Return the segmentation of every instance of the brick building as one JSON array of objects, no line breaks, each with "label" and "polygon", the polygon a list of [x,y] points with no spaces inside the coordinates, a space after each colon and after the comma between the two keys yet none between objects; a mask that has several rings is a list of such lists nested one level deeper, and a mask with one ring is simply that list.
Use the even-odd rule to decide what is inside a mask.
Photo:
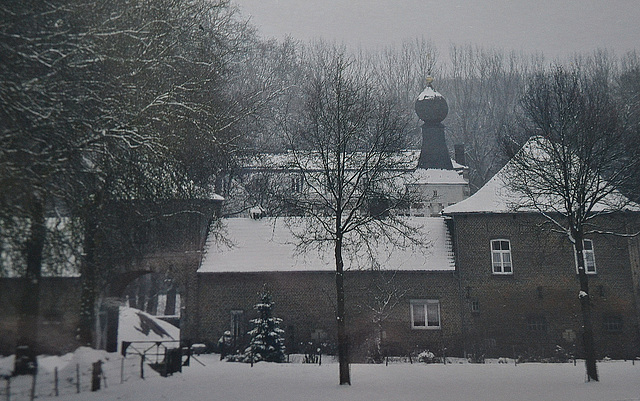
[{"label": "brick building", "polygon": [[[350,255],[352,267],[347,273],[345,283],[352,355],[354,361],[363,361],[375,355],[379,344],[381,353],[401,355],[428,349],[437,354],[462,355],[546,358],[553,357],[558,345],[568,352],[581,353],[581,314],[578,296],[579,286],[573,249],[567,239],[545,227],[544,218],[534,213],[509,210],[481,210],[488,192],[495,192],[490,183],[467,200],[445,209],[446,218],[412,218],[424,223],[425,235],[433,241],[424,253],[415,249],[392,249],[382,263],[373,263],[361,255]],[[295,239],[283,222],[269,219],[254,220],[238,218],[225,221],[233,247],[211,244],[198,273],[193,309],[186,310],[192,324],[183,327],[182,337],[214,344],[225,330],[231,330],[239,349],[244,346],[259,292],[266,286],[276,302],[275,314],[283,319],[287,349],[291,352],[301,352],[308,342],[335,344],[335,275],[330,252],[297,254],[294,245]],[[629,358],[639,355],[638,301],[640,290],[638,283],[638,240],[598,234],[585,240],[593,307],[592,311],[598,357]],[[606,223],[617,232],[631,231],[630,224],[637,218],[635,211],[607,217]]]},{"label": "brick building", "polygon": [[[214,344],[225,330],[230,330],[239,349],[246,346],[250,320],[256,317],[252,306],[259,300],[258,295],[266,285],[275,302],[275,315],[283,319],[287,349],[291,352],[302,352],[309,342],[326,343],[329,351],[335,343],[335,268],[331,249],[310,250],[304,253],[296,252],[294,230],[281,219],[256,219],[237,218],[225,220],[228,238],[233,247],[211,241],[198,273],[196,307],[185,312],[192,316],[191,323],[182,327],[182,337]],[[450,237],[443,218],[414,218],[429,244],[420,248],[397,248],[386,242],[379,243],[373,260],[360,251],[347,252],[345,259],[346,274],[345,281],[347,311],[352,356],[354,361],[363,361],[376,356],[379,351],[402,355],[418,350],[430,349],[439,353],[445,348],[462,353],[460,302]]]},{"label": "brick building", "polygon": [[[516,209],[518,196],[507,189],[509,163],[472,197],[444,209],[453,233],[456,268],[460,282],[462,305],[461,315],[465,347],[468,352],[498,356],[525,355],[551,357],[558,346],[581,353],[582,318],[579,297],[580,288],[575,250],[566,235],[558,233],[545,217],[530,209]],[[607,234],[593,234],[584,239],[584,256],[589,283],[596,351],[598,357],[627,358],[640,355],[638,307],[640,297],[638,253],[638,238]],[[630,203],[620,212],[603,214],[590,223],[605,232],[631,234],[638,232],[638,205]],[[596,204],[595,212],[601,211]]]},{"label": "brick building", "polygon": [[[421,178],[413,190],[421,192],[425,202],[409,211],[399,209],[394,212],[425,226],[426,245],[424,249],[394,249],[378,243],[373,251],[387,256],[371,261],[364,254],[350,254],[351,268],[346,277],[347,307],[353,361],[365,360],[378,352],[400,355],[428,349],[437,354],[461,355],[545,358],[553,357],[558,346],[570,353],[581,354],[581,313],[575,253],[569,241],[546,226],[544,217],[534,211],[514,208],[518,197],[507,189],[505,173],[509,164],[476,193],[468,198],[468,183],[449,159],[442,122],[448,113],[447,101],[429,85],[416,100],[416,112],[424,122],[422,147],[414,174]],[[228,219],[228,234],[238,242],[234,248],[225,249],[211,242],[197,275],[196,298],[187,313],[191,323],[183,328],[182,338],[213,343],[227,330],[233,331],[237,345],[242,345],[259,291],[266,285],[276,301],[276,315],[284,319],[288,350],[296,352],[301,345],[313,341],[335,342],[334,275],[330,249],[322,254],[296,254],[294,234],[271,220]],[[584,241],[597,352],[599,357],[626,358],[640,356],[640,240],[608,235],[593,235]],[[625,211],[601,216],[601,226],[619,233],[638,232],[640,206],[634,204]],[[418,217],[442,212],[442,217]]]}]

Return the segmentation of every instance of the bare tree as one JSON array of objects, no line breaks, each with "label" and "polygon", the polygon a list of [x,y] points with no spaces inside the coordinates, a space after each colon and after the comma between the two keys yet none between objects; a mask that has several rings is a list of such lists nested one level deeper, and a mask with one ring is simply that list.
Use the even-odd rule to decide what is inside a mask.
[{"label": "bare tree", "polygon": [[359,290],[361,293],[366,294],[365,301],[361,304],[357,306],[365,316],[369,316],[373,326],[372,339],[372,344],[369,344],[368,357],[372,362],[381,363],[385,355],[382,348],[383,332],[383,327],[386,321],[396,313],[395,308],[399,306],[405,299],[405,295],[411,291],[411,284],[407,281],[398,279],[397,275],[398,271],[390,271],[380,270],[373,273],[369,282]]},{"label": "bare tree", "polygon": [[447,93],[450,111],[446,125],[448,137],[452,139],[453,143],[465,145],[465,158],[470,168],[470,185],[473,192],[483,185],[503,166],[505,161],[495,156],[500,153],[499,139],[512,120],[517,103],[524,90],[526,79],[531,72],[531,68],[540,62],[534,58],[530,59],[521,54],[511,53],[493,49],[485,49],[472,46],[458,46],[452,45],[450,51],[450,64],[441,85],[443,93]]},{"label": "bare tree", "polygon": [[[0,6],[0,63],[4,72],[0,81],[0,117],[4,123],[0,131],[0,210],[2,242],[13,242],[13,248],[25,248],[29,254],[25,273],[36,287],[41,270],[45,213],[52,210],[68,214],[81,221],[77,234],[84,242],[76,256],[83,261],[81,271],[83,285],[80,342],[90,344],[92,340],[96,292],[105,272],[98,272],[96,250],[101,246],[95,238],[117,235],[114,226],[101,225],[98,219],[109,203],[144,199],[156,201],[171,198],[186,199],[210,195],[212,181],[223,172],[240,134],[233,127],[250,112],[231,99],[226,79],[232,71],[229,67],[252,33],[227,1],[203,1],[161,0],[157,1],[39,2],[22,3],[12,2]],[[30,293],[29,316],[37,315],[37,288],[31,288]],[[22,228],[27,234],[14,236],[10,229]],[[30,224],[12,224],[18,218]]]},{"label": "bare tree", "polygon": [[422,37],[411,40],[405,40],[398,46],[384,48],[378,52],[374,52],[370,57],[372,66],[372,71],[379,86],[400,105],[400,110],[410,122],[404,134],[407,138],[407,145],[419,147],[421,139],[420,130],[420,122],[413,111],[416,91],[427,86],[427,75],[440,76],[441,70],[438,58],[438,51],[435,44]]},{"label": "bare tree", "polygon": [[565,236],[575,248],[580,289],[579,296],[584,327],[583,342],[586,359],[586,371],[590,380],[598,380],[589,288],[589,277],[585,265],[584,240],[591,235],[598,233],[629,235],[623,232],[614,232],[611,228],[611,220],[603,217],[630,207],[628,199],[618,191],[628,180],[638,161],[629,159],[620,143],[623,137],[617,110],[607,87],[578,71],[557,67],[548,73],[539,73],[534,76],[521,103],[523,113],[525,138],[531,138],[512,158],[512,169],[508,172],[510,188],[522,196],[517,203],[518,207],[536,211],[542,214],[557,232]]},{"label": "bare tree", "polygon": [[[620,73],[616,78],[614,86],[622,121],[627,137],[625,141],[625,147],[628,153],[628,157],[633,160],[640,158],[640,55],[635,52],[631,52],[622,59],[622,64]],[[624,189],[626,194],[632,198],[635,202],[640,202],[640,166],[638,166],[633,178]]]},{"label": "bare tree", "polygon": [[399,181],[398,161],[393,152],[403,148],[401,132],[406,123],[396,111],[394,106],[374,84],[368,68],[359,60],[346,54],[344,49],[319,42],[309,53],[308,73],[303,90],[305,94],[302,119],[288,132],[292,157],[291,169],[302,179],[299,191],[288,190],[284,200],[290,205],[290,212],[308,217],[291,219],[292,229],[298,237],[301,247],[330,247],[333,251],[336,270],[336,313],[340,384],[350,384],[348,324],[345,312],[345,249],[374,249],[379,241],[407,242],[416,237],[415,231],[388,212],[401,203],[407,193]]}]

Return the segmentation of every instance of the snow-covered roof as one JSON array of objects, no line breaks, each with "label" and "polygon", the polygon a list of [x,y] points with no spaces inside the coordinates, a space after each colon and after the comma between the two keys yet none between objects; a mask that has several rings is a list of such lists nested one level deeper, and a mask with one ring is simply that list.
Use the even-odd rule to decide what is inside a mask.
[{"label": "snow-covered roof", "polygon": [[426,183],[431,184],[444,184],[467,185],[466,181],[458,171],[442,169],[427,169],[417,168],[412,174],[413,184],[422,184]]},{"label": "snow-covered roof", "polygon": [[458,170],[465,169],[468,167],[459,163],[453,159],[451,159],[452,165],[454,169],[454,170]]},{"label": "snow-covered roof", "polygon": [[[302,253],[296,247],[297,239],[292,232],[292,228],[283,219],[263,218],[265,219],[229,218],[224,221],[226,241],[217,240],[215,235],[210,235],[204,257],[198,273],[226,272],[319,271],[333,271],[335,267],[332,247],[327,247],[320,251],[315,249]],[[414,271],[425,270],[455,270],[451,241],[443,218],[413,218],[411,222],[426,240],[424,245],[417,247],[400,247],[393,244],[388,240],[380,240],[373,251],[374,262],[368,253],[361,249],[354,254],[347,251],[344,256],[345,269],[349,270],[370,269],[374,263],[379,265],[381,269]]]},{"label": "snow-covered roof", "polygon": [[438,97],[443,97],[440,93],[435,90],[430,86],[428,86],[418,95],[417,100],[423,100],[430,99]]},{"label": "snow-covered roof", "polygon": [[[298,164],[295,160],[293,151],[278,153],[265,153],[257,154],[244,161],[244,168],[248,170],[268,170],[289,169]],[[420,149],[408,149],[399,151],[392,155],[392,160],[396,170],[409,171],[415,168],[418,162],[420,154]],[[306,155],[299,154],[296,156],[304,158],[304,160],[299,160],[299,164],[306,166],[310,170],[316,170],[321,169],[321,165],[314,154],[311,152]],[[456,162],[455,160],[451,159],[454,170],[461,170],[467,167]]]},{"label": "snow-covered roof", "polygon": [[[525,195],[510,188],[509,179],[515,167],[515,161],[511,160],[482,187],[474,194],[468,198],[443,209],[443,214],[494,213],[535,212],[539,210],[533,208]],[[615,190],[593,208],[594,213],[609,210],[611,205],[625,205],[624,210],[640,211],[640,205],[631,202]],[[533,137],[523,147],[527,152],[544,161],[548,156],[539,141],[545,141],[539,137]],[[562,205],[562,199],[540,199],[539,204],[556,205]]]},{"label": "snow-covered roof", "polygon": [[468,198],[448,207],[444,208],[443,214],[470,213],[512,213],[517,210],[517,206],[523,198],[510,190],[508,188],[505,181],[506,172],[504,170],[509,167],[505,166],[474,194]]},{"label": "snow-covered roof", "polygon": [[[171,324],[145,312],[137,309],[124,306],[119,306],[118,333],[118,353],[121,349],[122,341],[165,341],[180,340],[180,330]],[[174,343],[165,343],[166,348],[175,348],[180,344],[176,342]],[[138,346],[138,348],[145,348],[150,347],[151,343]]]}]

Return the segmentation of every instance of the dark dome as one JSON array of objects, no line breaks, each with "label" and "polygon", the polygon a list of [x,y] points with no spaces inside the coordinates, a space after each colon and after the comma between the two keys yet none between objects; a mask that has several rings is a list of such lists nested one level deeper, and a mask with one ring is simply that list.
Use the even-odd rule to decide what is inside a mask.
[{"label": "dark dome", "polygon": [[432,78],[428,77],[427,81],[428,83],[427,87],[418,96],[415,102],[415,111],[420,119],[425,122],[440,123],[445,119],[448,113],[448,106],[444,97],[431,86]]}]

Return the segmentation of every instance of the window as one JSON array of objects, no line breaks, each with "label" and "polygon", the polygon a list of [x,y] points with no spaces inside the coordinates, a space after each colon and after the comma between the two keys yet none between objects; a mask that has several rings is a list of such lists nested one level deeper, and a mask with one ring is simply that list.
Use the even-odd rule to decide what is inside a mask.
[{"label": "window", "polygon": [[[583,239],[583,255],[585,266],[585,274],[596,274],[596,270],[595,255],[594,250],[593,241],[589,239]],[[578,264],[577,257],[574,252],[575,261],[576,265],[576,271],[578,270]]]},{"label": "window", "polygon": [[615,333],[621,332],[622,331],[623,323],[622,318],[619,316],[605,316],[603,322],[603,327],[606,332]]},{"label": "window", "polygon": [[511,254],[510,241],[505,239],[491,240],[491,249],[493,272],[495,274],[513,274]]},{"label": "window", "polygon": [[291,179],[291,188],[292,192],[297,193],[301,193],[303,189],[303,178],[300,176],[293,176]]},{"label": "window", "polygon": [[410,300],[411,318],[411,325],[413,329],[440,329],[440,307],[439,300]]},{"label": "window", "polygon": [[479,300],[475,299],[473,299],[470,304],[471,306],[471,311],[474,312],[480,312],[480,309]]},{"label": "window", "polygon": [[546,332],[547,328],[547,324],[546,319],[544,316],[531,316],[527,318],[527,327],[529,331],[538,332]]},{"label": "window", "polygon": [[242,336],[242,325],[243,311],[241,310],[231,310],[231,332],[234,339],[236,339]]}]

